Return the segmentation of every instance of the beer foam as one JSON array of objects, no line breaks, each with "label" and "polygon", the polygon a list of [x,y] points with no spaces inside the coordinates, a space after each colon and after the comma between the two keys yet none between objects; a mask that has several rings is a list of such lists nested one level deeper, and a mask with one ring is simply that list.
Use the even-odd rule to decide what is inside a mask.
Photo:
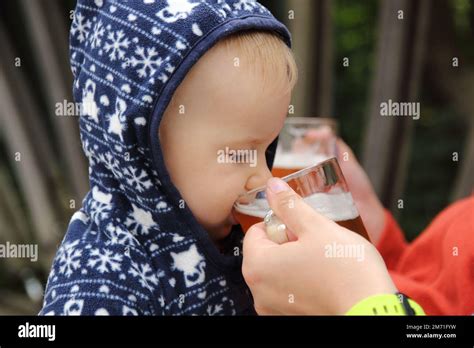
[{"label": "beer foam", "polygon": [[297,168],[298,169],[302,169],[316,164],[331,158],[322,154],[318,154],[306,152],[302,153],[286,152],[278,152],[275,156],[275,161],[273,165],[274,168],[291,169]]},{"label": "beer foam", "polygon": [[[344,221],[353,219],[359,216],[358,212],[350,192],[340,192],[328,193],[315,193],[302,199],[319,213],[334,221]],[[257,217],[263,219],[270,208],[266,199],[257,199],[252,203],[254,204],[246,205],[237,204],[236,209],[241,213],[250,216]]]},{"label": "beer foam", "polygon": [[304,201],[312,207],[318,212],[328,218],[334,221],[344,221],[353,219],[359,216],[359,214],[353,200],[352,196],[350,192],[339,192],[337,193],[316,193],[304,198]]},{"label": "beer foam", "polygon": [[244,205],[237,203],[236,206],[236,210],[243,214],[250,216],[257,217],[263,219],[268,211],[270,210],[270,208],[266,199],[255,199],[252,204]]}]

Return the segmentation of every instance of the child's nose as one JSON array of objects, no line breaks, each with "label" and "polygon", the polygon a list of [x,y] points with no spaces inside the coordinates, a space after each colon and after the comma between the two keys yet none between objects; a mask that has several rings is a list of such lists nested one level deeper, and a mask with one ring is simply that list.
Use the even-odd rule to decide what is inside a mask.
[{"label": "child's nose", "polygon": [[256,171],[251,175],[247,181],[245,188],[248,192],[249,191],[258,187],[263,186],[265,185],[269,178],[273,177],[272,176],[271,172],[267,166],[265,162],[263,165],[259,166],[256,167]]}]

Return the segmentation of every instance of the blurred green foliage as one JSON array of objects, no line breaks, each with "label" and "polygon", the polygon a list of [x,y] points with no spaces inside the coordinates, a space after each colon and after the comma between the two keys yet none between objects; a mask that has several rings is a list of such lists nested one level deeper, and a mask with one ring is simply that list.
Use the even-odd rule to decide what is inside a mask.
[{"label": "blurred green foliage", "polygon": [[[403,198],[405,208],[399,212],[398,221],[409,240],[415,238],[430,222],[438,212],[448,205],[459,163],[451,160],[453,152],[459,152],[463,149],[466,122],[456,113],[446,100],[440,99],[430,87],[429,81],[423,79],[420,85],[421,118],[415,124],[409,161],[407,179]],[[340,134],[354,150],[359,158],[366,124],[370,86],[375,66],[374,55],[376,49],[379,1],[369,0],[334,0],[333,5],[333,13],[335,61],[334,115],[340,121]],[[474,50],[472,30],[468,16],[473,16],[474,6],[470,0],[456,0],[451,2],[455,19],[457,44],[467,56],[473,57]],[[350,68],[342,66],[343,57],[350,57]]]},{"label": "blurred green foliage", "polygon": [[[374,58],[377,35],[377,19],[379,2],[374,0],[334,0],[332,14],[333,15],[335,75],[333,99],[334,103],[333,111],[334,117],[340,122],[340,133],[342,137],[352,148],[356,155],[360,157],[360,154],[366,121],[367,105],[369,98],[371,77],[374,67]],[[343,66],[343,61],[345,57],[349,58],[349,67]]]},{"label": "blurred green foliage", "polygon": [[412,141],[412,145],[406,185],[404,195],[404,208],[398,220],[408,239],[413,239],[432,221],[433,217],[450,203],[450,196],[460,163],[452,160],[454,151],[458,153],[461,162],[466,129],[464,120],[445,103],[435,100],[426,85],[422,90],[421,101],[421,117],[416,123]]}]

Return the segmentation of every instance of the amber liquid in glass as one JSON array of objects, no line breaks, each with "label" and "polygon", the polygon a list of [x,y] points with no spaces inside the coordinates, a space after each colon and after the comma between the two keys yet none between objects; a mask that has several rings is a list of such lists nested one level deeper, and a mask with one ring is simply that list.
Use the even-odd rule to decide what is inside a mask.
[{"label": "amber liquid in glass", "polygon": [[271,172],[274,177],[277,177],[281,178],[283,177],[291,174],[304,168],[288,168],[274,167]]},{"label": "amber liquid in glass", "polygon": [[[239,223],[242,226],[242,230],[246,233],[252,225],[263,221],[266,213],[265,211],[260,211],[256,212],[253,216],[241,212],[236,209],[235,208],[234,213],[235,217]],[[361,218],[359,214],[357,216],[351,219],[336,221],[335,222],[340,226],[347,228],[347,229],[359,234],[366,239],[370,241],[369,235],[366,230]]]}]

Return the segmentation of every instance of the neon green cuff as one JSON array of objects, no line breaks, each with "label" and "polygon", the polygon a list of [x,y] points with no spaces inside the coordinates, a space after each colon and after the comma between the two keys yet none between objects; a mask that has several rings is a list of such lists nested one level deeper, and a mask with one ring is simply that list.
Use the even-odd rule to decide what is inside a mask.
[{"label": "neon green cuff", "polygon": [[[362,300],[352,307],[345,315],[384,315],[403,316],[407,314],[399,296],[392,294],[383,294],[371,296]],[[414,311],[416,315],[425,315],[422,307],[412,300],[408,298],[408,302]]]}]

